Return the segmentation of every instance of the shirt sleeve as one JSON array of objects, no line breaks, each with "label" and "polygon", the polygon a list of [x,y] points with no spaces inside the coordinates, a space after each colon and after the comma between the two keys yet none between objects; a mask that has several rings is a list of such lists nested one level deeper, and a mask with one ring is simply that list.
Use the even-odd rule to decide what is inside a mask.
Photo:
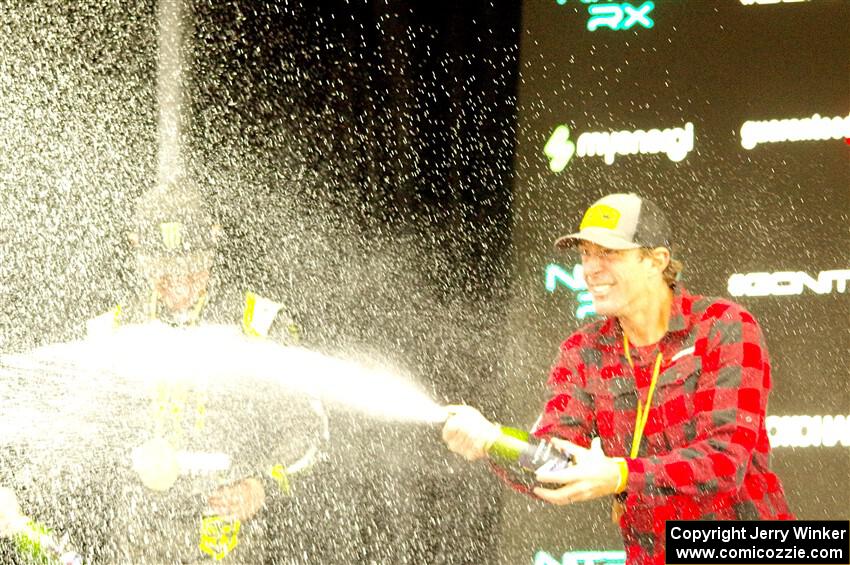
[{"label": "shirt sleeve", "polygon": [[693,421],[696,432],[692,443],[661,456],[650,456],[626,460],[629,471],[627,489],[631,496],[647,498],[675,495],[696,496],[736,491],[741,487],[748,464],[759,441],[759,433],[763,426],[770,384],[770,366],[762,332],[751,314],[731,303],[716,303],[707,309],[703,319],[714,317],[705,336],[695,342],[695,353],[702,356],[702,368],[693,397]]},{"label": "shirt sleeve", "polygon": [[575,333],[561,345],[557,359],[550,372],[547,382],[548,397],[544,405],[542,413],[533,431],[535,437],[546,438],[557,437],[585,447],[589,447],[591,439],[595,435],[594,399],[586,390],[585,368],[582,362],[581,350],[586,346],[585,342],[588,338],[583,333]]},{"label": "shirt sleeve", "polygon": [[[592,396],[585,391],[584,366],[581,362],[581,350],[587,338],[584,334],[576,333],[561,344],[558,356],[549,374],[547,381],[547,393],[543,411],[532,430],[534,436],[541,439],[557,438],[564,439],[588,448],[595,429]],[[494,473],[515,490],[534,496],[531,490],[533,480],[516,469],[507,469],[491,461],[490,466]]]}]

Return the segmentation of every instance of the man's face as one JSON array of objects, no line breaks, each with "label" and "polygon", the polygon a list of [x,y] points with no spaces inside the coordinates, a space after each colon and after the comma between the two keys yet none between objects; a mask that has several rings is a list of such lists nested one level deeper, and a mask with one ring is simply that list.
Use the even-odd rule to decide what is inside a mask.
[{"label": "man's face", "polygon": [[161,303],[166,309],[173,313],[184,312],[196,305],[206,291],[210,277],[210,262],[206,256],[200,257],[188,256],[162,259],[139,258],[143,273],[150,287],[156,292]]},{"label": "man's face", "polygon": [[579,244],[585,280],[592,296],[595,309],[599,315],[618,317],[628,315],[650,289],[650,283],[654,272],[651,259],[645,257],[640,249],[622,250],[608,249],[592,243],[583,241]]},{"label": "man's face", "polygon": [[155,281],[155,288],[164,306],[171,312],[183,312],[188,310],[198,303],[206,289],[210,276],[208,271],[189,273],[165,274]]}]

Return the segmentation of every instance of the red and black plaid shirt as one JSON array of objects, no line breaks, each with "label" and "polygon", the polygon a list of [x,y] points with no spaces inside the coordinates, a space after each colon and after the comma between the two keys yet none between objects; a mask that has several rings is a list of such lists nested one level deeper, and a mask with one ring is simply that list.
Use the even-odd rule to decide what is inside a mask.
[{"label": "red and black plaid shirt", "polygon": [[[539,437],[560,437],[586,447],[594,436],[600,437],[606,456],[626,458],[629,471],[624,514],[620,523],[629,563],[664,563],[666,519],[791,519],[780,480],[769,469],[770,447],[765,425],[765,414],[770,386],[770,365],[762,333],[754,317],[740,306],[729,301],[690,295],[681,287],[675,292],[667,335],[655,346],[630,348],[634,371],[625,358],[622,328],[616,318],[601,319],[581,328],[564,342],[548,380],[551,395],[533,434]],[[637,403],[646,399],[656,355],[660,351],[664,358],[637,458],[629,458],[634,430]]]}]

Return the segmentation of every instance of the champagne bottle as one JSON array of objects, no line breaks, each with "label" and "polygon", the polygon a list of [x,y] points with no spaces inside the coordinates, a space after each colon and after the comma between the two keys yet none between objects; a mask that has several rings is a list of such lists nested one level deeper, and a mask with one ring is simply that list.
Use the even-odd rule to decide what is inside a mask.
[{"label": "champagne bottle", "polygon": [[529,482],[533,482],[534,476],[538,470],[557,471],[565,469],[575,463],[573,456],[556,450],[547,440],[539,440],[523,430],[501,426],[500,433],[487,448],[490,459],[499,466],[517,471]]}]

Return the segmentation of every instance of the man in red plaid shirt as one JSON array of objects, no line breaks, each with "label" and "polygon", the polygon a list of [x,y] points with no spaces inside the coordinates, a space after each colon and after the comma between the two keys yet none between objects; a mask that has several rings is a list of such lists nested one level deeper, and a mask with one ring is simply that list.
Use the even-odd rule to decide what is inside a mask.
[{"label": "man in red plaid shirt", "polygon": [[[676,519],[740,520],[791,519],[780,480],[769,469],[770,446],[765,426],[766,406],[771,385],[769,360],[762,333],[753,315],[731,301],[689,294],[676,280],[682,264],[671,258],[669,223],[655,204],[634,194],[613,194],[600,199],[586,211],[578,232],[557,239],[557,248],[579,247],[587,286],[600,319],[579,329],[564,341],[548,380],[550,396],[533,433],[574,456],[576,464],[566,470],[538,472],[534,495],[557,506],[602,497],[612,498],[612,518],[621,526],[628,563],[665,563],[665,520]],[[484,457],[501,430],[472,407],[453,407],[442,434],[450,449],[472,460]]]}]

